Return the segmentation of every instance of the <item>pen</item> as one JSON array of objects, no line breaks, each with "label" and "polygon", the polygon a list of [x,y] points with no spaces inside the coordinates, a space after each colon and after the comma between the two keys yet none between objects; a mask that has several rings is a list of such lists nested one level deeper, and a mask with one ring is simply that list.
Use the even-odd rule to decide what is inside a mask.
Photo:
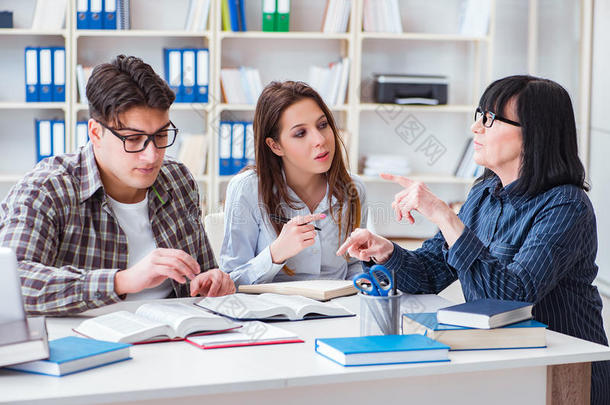
[{"label": "pen", "polygon": [[392,295],[397,295],[397,289],[395,277],[395,269],[393,269],[391,270],[392,280]]},{"label": "pen", "polygon": [[[275,222],[284,223],[284,224],[291,220],[292,219],[281,216],[273,214],[270,214],[270,219]],[[315,226],[314,225],[314,229],[318,231],[321,231],[321,229]]]}]

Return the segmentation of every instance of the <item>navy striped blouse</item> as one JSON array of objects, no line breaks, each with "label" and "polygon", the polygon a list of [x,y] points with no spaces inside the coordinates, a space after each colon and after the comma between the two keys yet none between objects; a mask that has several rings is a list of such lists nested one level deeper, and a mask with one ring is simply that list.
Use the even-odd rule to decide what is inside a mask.
[{"label": "navy striped blouse", "polygon": [[[534,197],[523,196],[511,191],[515,183],[503,187],[496,176],[477,183],[472,189],[459,214],[460,218],[466,226],[463,233],[452,247],[448,248],[440,232],[416,251],[408,251],[395,245],[394,253],[384,265],[389,269],[395,269],[398,288],[409,293],[437,293],[459,278],[466,301],[482,298],[508,299],[534,303],[533,312],[535,319],[548,325],[549,329],[597,343],[608,345],[601,314],[602,302],[596,287],[592,285],[598,269],[595,263],[597,248],[596,219],[591,203],[584,191],[572,185],[557,186]],[[592,369],[592,403],[610,403],[610,362],[595,362]]]}]

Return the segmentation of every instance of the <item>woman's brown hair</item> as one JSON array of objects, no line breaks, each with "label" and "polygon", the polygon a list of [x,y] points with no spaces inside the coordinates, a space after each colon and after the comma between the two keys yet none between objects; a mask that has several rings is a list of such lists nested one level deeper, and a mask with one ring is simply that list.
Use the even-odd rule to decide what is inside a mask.
[{"label": "woman's brown hair", "polygon": [[[339,245],[356,228],[360,227],[361,217],[361,205],[358,191],[347,170],[344,158],[345,145],[340,137],[332,113],[317,92],[304,82],[286,81],[283,82],[272,82],[265,87],[258,100],[255,111],[253,126],[255,142],[255,151],[256,169],[258,177],[259,197],[267,214],[284,215],[281,204],[282,200],[293,209],[298,209],[297,202],[290,198],[283,172],[282,158],[274,153],[266,143],[266,138],[271,138],[274,142],[279,143],[280,127],[280,120],[284,111],[293,104],[304,99],[310,99],[316,102],[325,115],[333,134],[335,145],[335,153],[327,174],[329,209],[332,219],[339,225]],[[278,236],[283,225],[277,222],[271,221]],[[334,208],[330,206],[331,197],[336,197],[337,204]],[[284,271],[289,275],[295,274],[289,269],[284,266]]]}]

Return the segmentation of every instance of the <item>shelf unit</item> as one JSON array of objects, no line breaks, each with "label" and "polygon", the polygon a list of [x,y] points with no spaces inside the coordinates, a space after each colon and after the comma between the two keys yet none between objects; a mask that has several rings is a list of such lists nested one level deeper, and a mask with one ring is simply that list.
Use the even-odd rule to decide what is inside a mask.
[{"label": "shelf unit", "polygon": [[[355,172],[363,156],[370,152],[404,154],[412,160],[413,178],[441,188],[449,188],[455,191],[452,198],[464,198],[473,179],[457,178],[451,175],[469,134],[468,127],[481,92],[494,75],[497,21],[496,1],[492,0],[489,34],[483,37],[457,35],[457,11],[462,0],[444,0],[443,4],[421,0],[399,0],[405,33],[362,32],[363,0],[352,0],[347,33],[328,34],[320,32],[326,0],[291,0],[291,32],[262,32],[260,2],[246,0],[247,32],[226,32],[221,30],[221,9],[218,0],[212,0],[207,30],[200,32],[187,32],[182,29],[188,8],[188,0],[132,0],[132,31],[76,30],[76,0],[69,0],[66,12],[66,29],[48,32],[20,28],[0,30],[0,45],[17,38],[19,56],[7,62],[20,65],[19,75],[12,87],[1,89],[12,97],[0,98],[0,116],[43,117],[58,114],[66,119],[67,145],[73,145],[76,120],[87,118],[88,106],[78,100],[75,70],[77,64],[91,65],[109,61],[113,55],[122,53],[140,56],[163,77],[162,47],[208,47],[210,52],[209,81],[209,103],[176,103],[171,108],[172,120],[185,132],[208,134],[207,174],[195,176],[208,212],[221,211],[226,185],[232,176],[218,176],[218,122],[225,119],[252,120],[255,106],[226,104],[221,100],[220,68],[240,65],[253,66],[260,70],[264,85],[271,80],[307,80],[307,68],[312,65],[323,65],[343,57],[351,58],[346,104],[330,106],[340,127],[350,132],[349,158],[351,170]],[[53,39],[52,45],[63,43],[66,49],[66,103],[25,103],[23,92],[23,48],[28,41],[43,45],[47,39]],[[449,104],[437,106],[403,106],[374,103],[371,94],[371,73],[446,74],[450,79]],[[402,117],[414,117],[426,125],[428,134],[444,142],[447,150],[441,163],[430,165],[414,145],[405,144],[396,134],[396,128],[380,124],[387,112]],[[377,200],[389,204],[395,191],[390,183],[380,179],[362,176],[366,186],[374,188]],[[28,170],[21,162],[20,171],[0,166],[0,185],[13,183],[19,178],[14,173]],[[537,0],[523,0],[527,5],[525,12],[531,18],[537,6]],[[8,150],[24,161],[23,150],[14,146]],[[35,0],[9,0],[11,4],[35,3]],[[436,25],[422,22],[429,15],[435,16]]]}]

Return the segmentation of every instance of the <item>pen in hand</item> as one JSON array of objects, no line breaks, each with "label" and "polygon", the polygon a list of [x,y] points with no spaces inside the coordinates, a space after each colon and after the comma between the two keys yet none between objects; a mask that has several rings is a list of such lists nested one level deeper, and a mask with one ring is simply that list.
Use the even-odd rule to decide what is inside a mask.
[{"label": "pen in hand", "polygon": [[[284,223],[284,224],[290,221],[292,219],[288,218],[274,214],[270,214],[270,219],[275,222]],[[321,230],[319,227],[314,226],[314,229],[318,231],[322,231]]]}]

